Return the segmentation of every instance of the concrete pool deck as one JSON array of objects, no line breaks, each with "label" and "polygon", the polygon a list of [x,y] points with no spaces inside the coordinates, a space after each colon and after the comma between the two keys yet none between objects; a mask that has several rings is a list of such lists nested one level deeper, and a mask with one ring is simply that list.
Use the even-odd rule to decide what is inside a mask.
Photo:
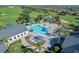
[{"label": "concrete pool deck", "polygon": [[[50,42],[49,42],[50,40],[48,39],[53,38],[55,34],[55,32],[58,29],[59,26],[57,24],[54,23],[43,23],[41,22],[41,23],[33,24],[28,26],[26,26],[26,28],[32,28],[34,30],[31,32],[28,29],[29,33],[28,34],[29,36],[26,37],[22,40],[23,41],[23,40],[27,42],[23,42],[25,46],[28,44],[30,46],[34,48],[36,45],[35,43],[38,43],[33,40],[33,38],[34,36],[41,36],[45,41],[44,45],[43,45],[45,48],[50,47]],[[44,27],[47,28],[47,33],[51,34],[51,35],[43,34],[42,33],[39,35],[40,32],[43,32],[41,31],[42,27]],[[37,31],[37,33],[34,33],[34,31]],[[35,26],[34,28],[33,26]],[[55,36],[58,37],[58,36]],[[28,39],[28,38],[30,38]],[[26,44],[26,43],[28,43]],[[47,27],[48,27],[48,28]],[[52,33],[53,33],[53,34]]]}]

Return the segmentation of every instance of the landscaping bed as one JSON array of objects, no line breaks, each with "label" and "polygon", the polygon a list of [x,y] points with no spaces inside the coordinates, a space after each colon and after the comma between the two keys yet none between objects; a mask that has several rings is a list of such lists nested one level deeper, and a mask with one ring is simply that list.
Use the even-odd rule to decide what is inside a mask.
[{"label": "landscaping bed", "polygon": [[20,40],[19,40],[15,42],[10,45],[8,49],[8,53],[22,53],[22,52],[21,48],[22,44]]}]

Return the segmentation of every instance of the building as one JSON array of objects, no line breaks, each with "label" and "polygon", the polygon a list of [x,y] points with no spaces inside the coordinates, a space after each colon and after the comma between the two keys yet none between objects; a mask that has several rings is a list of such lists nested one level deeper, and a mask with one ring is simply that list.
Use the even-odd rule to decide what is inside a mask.
[{"label": "building", "polygon": [[0,43],[0,53],[6,53],[8,48],[3,44],[5,43]]},{"label": "building", "polygon": [[1,30],[0,31],[0,39],[4,38],[5,36],[8,40],[10,44],[11,43],[17,40],[26,35],[27,35],[28,32],[25,25],[21,24],[16,24],[18,25],[7,25],[5,29]]},{"label": "building", "polygon": [[79,53],[79,32],[74,33],[73,35],[67,36],[62,44],[62,51],[60,52],[69,53],[76,53],[74,52],[78,53],[77,52]]}]

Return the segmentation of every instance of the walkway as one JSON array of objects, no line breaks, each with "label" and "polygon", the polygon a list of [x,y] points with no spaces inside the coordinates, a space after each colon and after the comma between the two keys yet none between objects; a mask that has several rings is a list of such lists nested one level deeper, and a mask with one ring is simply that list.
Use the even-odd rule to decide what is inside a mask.
[{"label": "walkway", "polygon": [[31,41],[31,37],[29,36],[25,36],[27,37],[21,38],[21,40],[23,45],[29,47],[35,46],[37,44]]},{"label": "walkway", "polygon": [[60,20],[61,22],[69,24],[69,22],[61,18]]},{"label": "walkway", "polygon": [[37,44],[31,41],[31,37],[29,36],[27,37],[25,37],[25,39],[28,43],[29,44],[33,46],[35,46]]}]

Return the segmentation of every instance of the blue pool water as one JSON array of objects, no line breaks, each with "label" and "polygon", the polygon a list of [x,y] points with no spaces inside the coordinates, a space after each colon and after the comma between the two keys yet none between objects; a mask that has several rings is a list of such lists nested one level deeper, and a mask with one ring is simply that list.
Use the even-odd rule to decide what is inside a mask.
[{"label": "blue pool water", "polygon": [[35,24],[31,26],[33,27],[30,29],[33,29],[33,33],[35,34],[42,35],[47,35],[48,33],[48,29],[50,29],[46,26],[42,26]]}]

